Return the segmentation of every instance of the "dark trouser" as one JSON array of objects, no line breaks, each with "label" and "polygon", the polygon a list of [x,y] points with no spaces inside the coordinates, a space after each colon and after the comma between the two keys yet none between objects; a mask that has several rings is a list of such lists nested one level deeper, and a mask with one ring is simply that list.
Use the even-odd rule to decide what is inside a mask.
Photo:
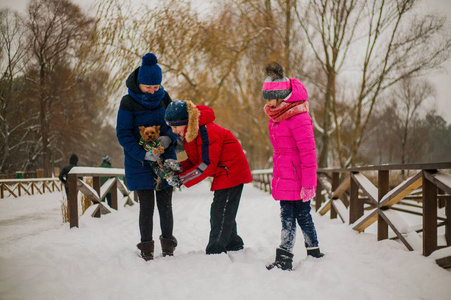
[{"label": "dark trouser", "polygon": [[210,222],[211,228],[209,242],[206,248],[206,254],[212,254],[239,250],[243,248],[243,241],[237,233],[236,217],[243,188],[243,183],[234,187],[215,191],[210,213]]},{"label": "dark trouser", "polygon": [[[153,188],[148,190],[139,190],[137,191],[139,198],[140,207],[139,220],[139,225],[141,237],[141,242],[149,242],[153,240],[152,231],[153,233],[153,216],[155,203],[154,198],[154,192]],[[173,224],[172,201],[172,194],[173,188],[169,187],[160,191],[155,191],[156,195],[156,200],[160,218],[160,225],[163,238],[171,238],[173,233]]]},{"label": "dark trouser", "polygon": [[280,248],[292,252],[295,243],[297,222],[300,226],[304,236],[305,248],[311,248],[318,247],[317,233],[310,213],[311,209],[310,205],[310,201],[304,202],[301,200],[296,201],[280,201],[282,229],[281,234],[281,243]]}]

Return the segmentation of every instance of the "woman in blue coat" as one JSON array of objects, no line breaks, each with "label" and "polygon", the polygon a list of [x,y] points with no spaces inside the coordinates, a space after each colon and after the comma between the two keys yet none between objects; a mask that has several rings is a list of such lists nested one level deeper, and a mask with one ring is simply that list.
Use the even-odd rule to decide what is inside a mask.
[{"label": "woman in blue coat", "polygon": [[147,126],[160,125],[160,135],[159,139],[165,148],[164,159],[176,159],[175,146],[176,136],[166,124],[164,118],[166,107],[172,100],[161,84],[162,78],[162,72],[156,57],[153,53],[148,53],[142,57],[142,65],[132,72],[126,80],[126,85],[129,93],[122,98],[118,112],[116,129],[118,141],[124,149],[125,161],[125,175],[127,186],[131,192],[136,190],[138,194],[140,207],[139,222],[141,241],[137,246],[141,251],[141,256],[146,260],[152,260],[154,255],[154,243],[152,234],[153,228],[153,217],[155,197],[160,217],[161,234],[160,239],[163,255],[172,255],[178,242],[173,235],[172,188],[164,179],[160,190],[155,191],[157,178],[150,165],[149,161],[155,161],[156,157],[142,148],[139,144],[140,137],[139,126]]}]

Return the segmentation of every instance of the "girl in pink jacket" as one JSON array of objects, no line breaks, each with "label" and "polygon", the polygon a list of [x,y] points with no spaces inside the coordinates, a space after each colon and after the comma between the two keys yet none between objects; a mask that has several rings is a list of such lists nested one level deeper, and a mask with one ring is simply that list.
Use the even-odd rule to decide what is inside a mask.
[{"label": "girl in pink jacket", "polygon": [[308,95],[306,89],[300,81],[294,78],[289,79],[284,76],[283,68],[277,63],[269,63],[265,69],[268,76],[264,83],[262,93],[266,103],[264,110],[270,119],[269,124],[270,139],[274,149],[273,162],[272,195],[276,201],[280,201],[282,226],[281,235],[281,244],[276,250],[276,257],[274,262],[267,266],[268,270],[276,267],[286,270],[291,270],[293,256],[292,251],[295,243],[296,231],[296,220],[299,224],[304,236],[304,240],[308,255],[318,258],[323,256],[319,249],[316,231],[310,212],[310,200],[315,196],[317,163],[312,121],[308,113]]}]

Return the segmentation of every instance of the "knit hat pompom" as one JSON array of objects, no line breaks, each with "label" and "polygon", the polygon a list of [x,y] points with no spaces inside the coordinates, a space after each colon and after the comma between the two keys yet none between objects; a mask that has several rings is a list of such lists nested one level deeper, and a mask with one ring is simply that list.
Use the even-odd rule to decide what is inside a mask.
[{"label": "knit hat pompom", "polygon": [[142,57],[142,65],[145,66],[149,66],[156,65],[158,61],[156,56],[152,53],[148,53]]},{"label": "knit hat pompom", "polygon": [[283,79],[284,77],[284,72],[283,67],[279,64],[275,62],[272,62],[265,67],[266,74],[273,79]]},{"label": "knit hat pompom", "polygon": [[278,99],[285,99],[290,95],[292,90],[290,80],[284,76],[284,71],[282,66],[275,62],[273,62],[265,66],[265,71],[268,77],[265,80],[262,91],[263,98],[267,100]]},{"label": "knit hat pompom", "polygon": [[175,100],[170,103],[166,109],[165,116],[165,120],[168,126],[180,126],[187,125],[188,123],[188,110],[186,101],[180,100]]},{"label": "knit hat pompom", "polygon": [[146,53],[142,58],[142,64],[138,72],[138,83],[146,85],[160,85],[162,80],[162,72],[160,68],[157,63],[158,61],[156,56],[152,53]]}]

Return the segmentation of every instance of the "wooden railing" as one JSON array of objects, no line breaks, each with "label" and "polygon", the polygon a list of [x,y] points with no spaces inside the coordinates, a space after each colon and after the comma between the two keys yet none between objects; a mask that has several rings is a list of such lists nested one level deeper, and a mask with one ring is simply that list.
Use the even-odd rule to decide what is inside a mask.
[{"label": "wooden railing", "polygon": [[49,192],[61,191],[64,186],[61,181],[57,178],[39,178],[33,179],[4,179],[0,180],[0,199],[8,197],[13,197],[15,198],[20,197],[23,195],[28,195],[43,194]]},{"label": "wooden railing", "polygon": [[[123,206],[129,205],[133,205],[134,203],[130,196],[130,192],[121,178],[125,177],[124,169],[92,167],[73,167],[69,173],[68,178],[68,203],[70,228],[75,227],[79,227],[78,212],[78,199],[77,195],[79,191],[82,193],[95,204],[98,204],[91,217],[99,217],[103,214],[110,213],[110,210],[102,204],[101,200],[106,196],[108,192],[111,192],[111,208],[117,210],[118,208],[118,195],[117,191],[119,190],[123,196],[128,198]],[[92,187],[82,180],[83,177],[93,177],[93,185]],[[100,177],[110,177],[101,187],[100,183]],[[135,194],[133,199],[138,199]]]},{"label": "wooden railing", "polygon": [[[330,218],[340,218],[344,223],[352,224],[354,230],[361,232],[376,222],[377,234],[377,240],[389,239],[389,229],[393,230],[391,239],[399,239],[409,251],[415,250],[420,251],[426,256],[439,249],[451,247],[451,161],[443,163],[389,165],[385,165],[340,169],[317,169],[318,180],[316,196],[312,204],[320,215],[330,214]],[[268,176],[268,170],[253,171],[254,185],[266,191],[271,191],[271,182],[272,176]],[[400,183],[395,186],[390,186],[390,173],[404,174],[414,172]],[[407,214],[422,216],[422,222],[416,226],[409,226],[403,216]],[[437,263],[444,267],[451,267],[451,255],[437,259]],[[446,246],[438,244],[438,227],[444,227],[444,235]]]}]

